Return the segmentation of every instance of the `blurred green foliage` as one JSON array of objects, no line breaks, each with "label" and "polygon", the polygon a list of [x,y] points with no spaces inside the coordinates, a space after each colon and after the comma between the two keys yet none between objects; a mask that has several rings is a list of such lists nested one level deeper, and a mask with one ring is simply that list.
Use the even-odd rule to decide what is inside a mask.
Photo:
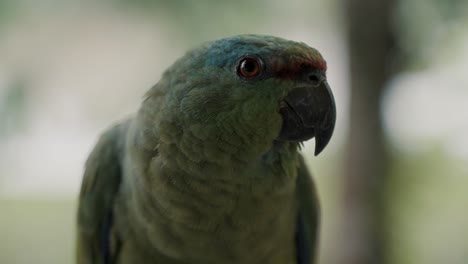
[{"label": "blurred green foliage", "polygon": [[16,11],[16,5],[15,0],[0,0],[0,30],[4,23],[10,19],[15,17]]},{"label": "blurred green foliage", "polygon": [[0,238],[0,263],[5,264],[35,263],[38,264],[61,264],[74,263],[74,254],[76,202],[71,200],[62,200],[56,199],[52,200],[36,199],[8,200],[4,199],[0,199]]},{"label": "blurred green foliage", "polygon": [[386,194],[390,213],[389,217],[391,230],[386,230],[390,242],[391,254],[389,263],[410,264],[423,263],[427,264],[450,263],[468,263],[468,209],[466,186],[468,186],[468,167],[464,166],[464,161],[451,158],[445,153],[442,144],[433,143],[432,147],[426,151],[412,154],[393,151],[394,160],[391,170],[389,183]]},{"label": "blurred green foliage", "polygon": [[265,1],[249,1],[245,0],[235,1],[218,1],[214,0],[196,1],[178,0],[174,1],[156,0],[138,0],[134,1],[130,0],[117,0],[118,6],[126,10],[130,8],[141,11],[147,15],[162,20],[169,22],[168,26],[174,28],[174,32],[182,30],[182,35],[178,38],[190,43],[190,45],[211,39],[214,33],[220,37],[244,33],[253,33],[251,25],[255,25],[258,30],[258,24],[268,23],[268,16],[260,15],[265,11],[264,8]]},{"label": "blurred green foliage", "polygon": [[399,0],[397,6],[396,15],[394,19],[395,30],[397,33],[397,47],[402,53],[398,67],[408,70],[415,70],[428,67],[432,63],[449,53],[453,56],[456,56],[455,50],[452,45],[457,42],[460,38],[465,36],[466,20],[466,16],[468,13],[468,1],[464,0]]},{"label": "blurred green foliage", "polygon": [[28,94],[26,80],[22,78],[17,78],[12,84],[5,88],[4,93],[0,98],[0,141],[4,137],[6,137],[10,134],[24,127],[25,124],[27,103],[26,99]]}]

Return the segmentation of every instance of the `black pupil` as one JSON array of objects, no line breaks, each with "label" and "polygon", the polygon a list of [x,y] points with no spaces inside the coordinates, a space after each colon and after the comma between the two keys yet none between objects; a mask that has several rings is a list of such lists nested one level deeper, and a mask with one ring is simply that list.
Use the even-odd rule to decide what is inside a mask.
[{"label": "black pupil", "polygon": [[255,61],[251,60],[245,60],[243,64],[243,68],[246,72],[251,73],[256,71],[257,65]]}]

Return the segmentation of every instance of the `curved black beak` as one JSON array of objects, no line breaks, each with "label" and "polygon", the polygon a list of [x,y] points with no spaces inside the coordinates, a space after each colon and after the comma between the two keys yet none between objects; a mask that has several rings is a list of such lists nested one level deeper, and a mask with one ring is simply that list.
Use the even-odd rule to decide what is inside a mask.
[{"label": "curved black beak", "polygon": [[330,140],[334,130],[336,118],[336,109],[333,95],[327,82],[323,79],[318,86],[303,86],[293,89],[284,99],[281,103],[280,112],[283,118],[283,122],[281,130],[277,139],[279,140],[297,142],[308,140],[314,136],[316,141],[315,148],[315,155],[318,155],[326,146]]}]

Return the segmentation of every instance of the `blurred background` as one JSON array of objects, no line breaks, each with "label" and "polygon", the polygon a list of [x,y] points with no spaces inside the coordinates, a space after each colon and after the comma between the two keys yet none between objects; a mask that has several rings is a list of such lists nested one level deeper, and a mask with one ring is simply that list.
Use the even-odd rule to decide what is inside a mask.
[{"label": "blurred background", "polygon": [[60,1],[0,0],[0,238],[0,263],[73,263],[76,200],[86,158],[101,132],[112,124],[136,111],[146,90],[158,81],[163,70],[189,49],[203,42],[236,34],[251,33],[274,35],[306,43],[320,50],[329,63],[328,77],[336,98],[338,117],[335,135],[329,147],[318,157],[313,157],[313,143],[307,143],[304,151],[317,183],[322,205],[320,263],[353,264],[388,263],[411,264],[468,263],[468,60],[468,1],[460,0],[346,0],[174,1],[125,0],[109,1],[72,0]]}]

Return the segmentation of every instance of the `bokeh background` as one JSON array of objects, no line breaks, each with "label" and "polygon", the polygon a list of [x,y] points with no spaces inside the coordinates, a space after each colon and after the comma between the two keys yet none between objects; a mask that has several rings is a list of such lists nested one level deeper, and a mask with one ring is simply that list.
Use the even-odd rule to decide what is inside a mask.
[{"label": "bokeh background", "polygon": [[145,91],[157,82],[163,70],[188,49],[208,40],[244,33],[270,34],[306,43],[320,50],[329,63],[328,78],[336,97],[338,116],[335,136],[327,149],[318,158],[312,155],[313,143],[307,143],[304,151],[317,183],[322,203],[322,219],[320,263],[352,264],[383,263],[414,264],[468,264],[468,1],[460,0],[340,0],[180,1],[132,0],[105,1],[75,0],[56,1],[0,0],[0,263],[73,263],[75,211],[84,162],[99,134],[113,123],[136,112]]}]

